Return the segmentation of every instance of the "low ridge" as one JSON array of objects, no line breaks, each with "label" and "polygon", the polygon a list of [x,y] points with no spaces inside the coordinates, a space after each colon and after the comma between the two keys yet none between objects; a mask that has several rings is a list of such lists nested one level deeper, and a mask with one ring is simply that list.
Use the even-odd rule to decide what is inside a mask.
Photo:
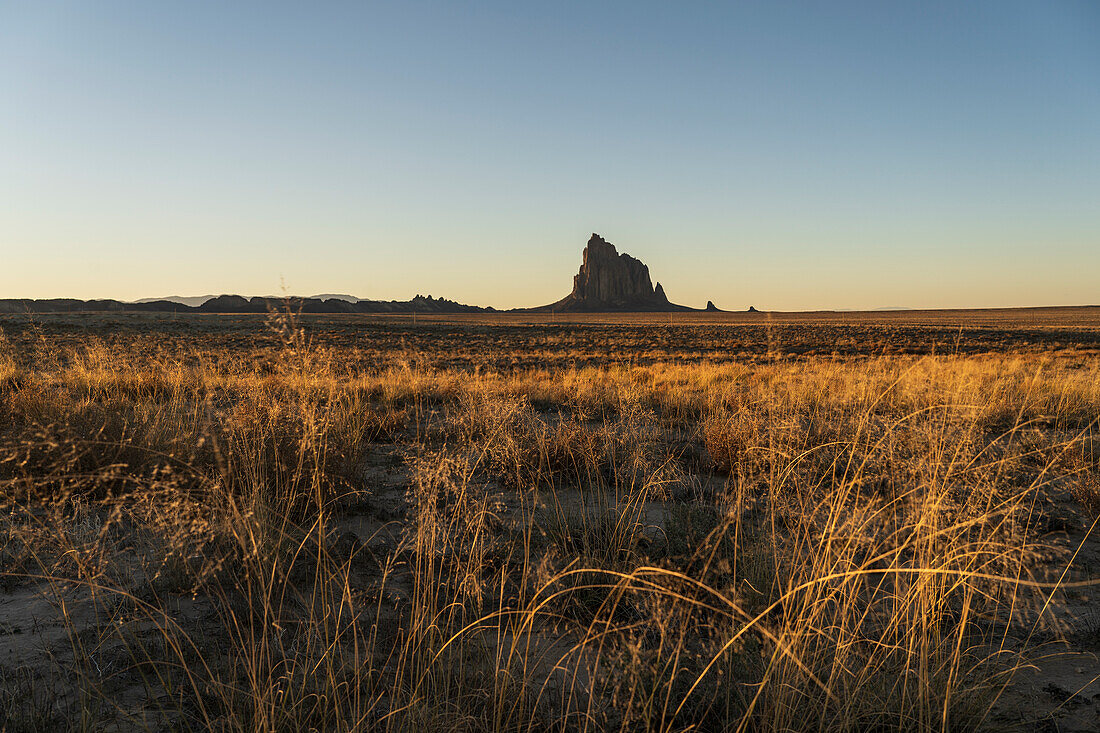
[{"label": "low ridge", "polygon": [[221,295],[207,299],[199,305],[191,305],[171,300],[124,302],[113,300],[45,299],[0,299],[0,314],[99,312],[159,312],[227,314],[260,314],[288,307],[293,311],[305,313],[338,313],[355,314],[359,313],[396,314],[431,313],[443,314],[496,312],[492,307],[481,307],[462,304],[443,298],[419,295],[408,301],[346,300],[338,296],[324,299],[295,297],[256,297],[248,298],[238,295]]}]

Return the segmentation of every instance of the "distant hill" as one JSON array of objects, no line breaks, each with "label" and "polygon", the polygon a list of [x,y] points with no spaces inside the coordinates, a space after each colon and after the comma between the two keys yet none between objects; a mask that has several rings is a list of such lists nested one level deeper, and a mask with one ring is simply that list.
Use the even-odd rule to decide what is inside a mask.
[{"label": "distant hill", "polygon": [[333,299],[346,301],[352,303],[357,303],[362,301],[363,299],[347,294],[319,294],[315,295],[309,296],[310,299],[323,300],[328,300]]},{"label": "distant hill", "polygon": [[177,303],[193,307],[196,307],[217,296],[212,295],[194,296],[168,296],[156,298],[147,298],[132,302],[140,304],[162,302],[170,302]]}]

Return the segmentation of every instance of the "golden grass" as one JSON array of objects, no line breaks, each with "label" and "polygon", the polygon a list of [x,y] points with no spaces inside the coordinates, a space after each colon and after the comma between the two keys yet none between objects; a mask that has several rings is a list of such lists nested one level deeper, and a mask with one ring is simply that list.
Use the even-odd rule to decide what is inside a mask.
[{"label": "golden grass", "polygon": [[257,360],[94,342],[41,346],[32,358],[0,343],[0,479],[4,512],[3,587],[52,597],[68,642],[48,654],[55,706],[19,694],[23,670],[6,670],[0,680],[0,727],[252,730],[967,730],[998,727],[998,704],[1040,636],[1058,632],[1057,589],[1088,581],[1049,557],[1041,508],[1052,492],[1068,491],[1093,518],[1100,509],[1092,431],[1100,414],[1100,366],[1036,356],[884,356],[858,361],[819,360],[757,364],[661,362],[500,371],[404,363],[365,368],[348,351],[311,343],[290,316],[271,320],[278,358]]}]

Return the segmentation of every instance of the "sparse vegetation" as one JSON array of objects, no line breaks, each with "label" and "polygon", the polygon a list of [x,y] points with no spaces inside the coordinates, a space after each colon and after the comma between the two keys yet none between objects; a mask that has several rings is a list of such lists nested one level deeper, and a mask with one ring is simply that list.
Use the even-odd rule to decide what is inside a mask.
[{"label": "sparse vegetation", "polygon": [[[566,327],[536,331],[479,325],[429,327],[411,335],[373,323],[360,337],[285,314],[222,332],[226,321],[155,322],[94,336],[61,321],[41,327],[10,319],[0,346],[0,646],[0,730],[440,730],[867,731],[998,730],[1064,714],[1095,678],[1095,634],[1084,634],[1099,548],[1092,534],[1100,503],[1095,433],[1100,415],[1100,361],[1083,336],[1074,348],[988,351],[988,336],[914,355],[873,347],[834,357],[835,342],[777,357],[776,334],[658,327]],[[1027,690],[1035,671],[1056,690],[1039,705]],[[1054,673],[1050,662],[1088,669],[1070,685]]]}]

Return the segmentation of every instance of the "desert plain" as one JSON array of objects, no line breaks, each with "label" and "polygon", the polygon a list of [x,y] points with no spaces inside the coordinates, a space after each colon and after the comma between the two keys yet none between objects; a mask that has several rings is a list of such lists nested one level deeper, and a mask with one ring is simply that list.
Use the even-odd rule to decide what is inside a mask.
[{"label": "desert plain", "polygon": [[786,731],[1095,730],[1100,726],[1100,436],[1100,307],[961,311],[408,315],[88,313],[7,315],[0,324],[0,730]]}]

